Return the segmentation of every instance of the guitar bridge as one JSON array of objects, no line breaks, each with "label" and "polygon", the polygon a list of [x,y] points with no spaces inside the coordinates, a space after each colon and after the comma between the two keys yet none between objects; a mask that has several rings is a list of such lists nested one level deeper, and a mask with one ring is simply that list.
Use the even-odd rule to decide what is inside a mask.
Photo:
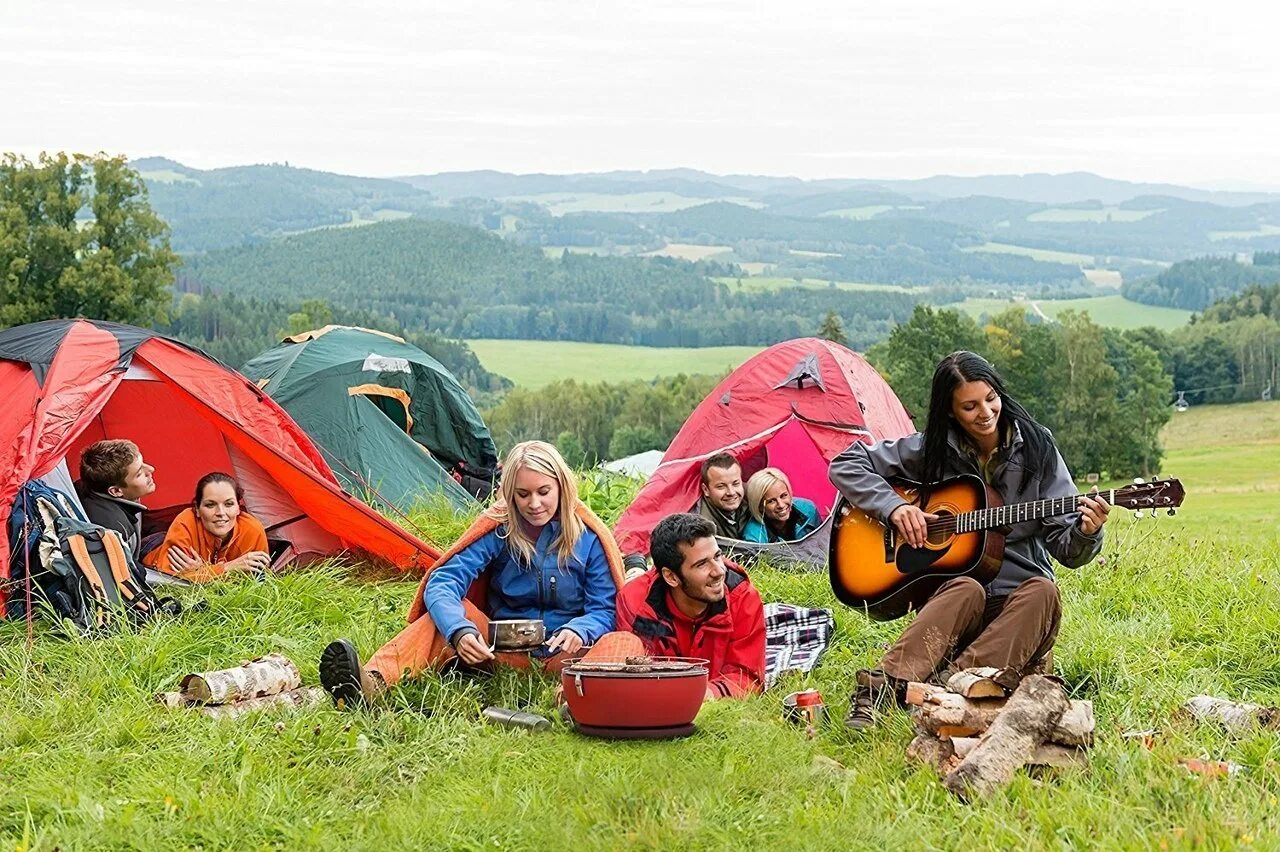
[{"label": "guitar bridge", "polygon": [[895,563],[895,537],[896,529],[891,525],[885,525],[883,537],[884,547],[884,561],[887,565]]}]

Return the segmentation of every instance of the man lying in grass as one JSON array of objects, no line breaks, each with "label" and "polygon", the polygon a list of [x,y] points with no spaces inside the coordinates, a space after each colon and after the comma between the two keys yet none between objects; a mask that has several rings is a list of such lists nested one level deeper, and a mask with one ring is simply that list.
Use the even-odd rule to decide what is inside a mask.
[{"label": "man lying in grass", "polygon": [[[352,643],[342,638],[325,647],[319,666],[321,681],[341,706],[367,702],[404,677],[459,661],[471,666],[487,666],[497,662],[524,668],[535,666],[556,672],[569,658],[614,629],[615,598],[623,582],[622,557],[607,526],[579,499],[575,478],[556,448],[541,441],[529,441],[514,446],[504,461],[500,485],[501,499],[478,519],[424,577],[410,611],[410,624],[362,666]],[[550,638],[544,649],[531,654],[494,651],[485,641],[490,619],[541,619]]]}]

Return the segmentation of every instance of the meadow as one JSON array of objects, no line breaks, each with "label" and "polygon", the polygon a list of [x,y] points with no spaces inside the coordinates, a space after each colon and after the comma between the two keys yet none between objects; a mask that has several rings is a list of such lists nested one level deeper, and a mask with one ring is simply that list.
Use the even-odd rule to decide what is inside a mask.
[{"label": "meadow", "polygon": [[[835,604],[824,574],[794,574],[757,564],[752,575],[764,598],[834,608],[839,628],[833,646],[813,676],[790,676],[763,697],[705,706],[694,737],[676,742],[623,743],[582,739],[559,722],[540,735],[483,725],[478,711],[491,703],[552,715],[553,679],[506,671],[489,680],[428,676],[398,688],[382,709],[343,713],[328,706],[221,721],[156,705],[151,694],[175,687],[182,675],[280,650],[299,663],[305,683],[316,683],[318,653],[333,636],[348,636],[367,654],[399,629],[416,584],[412,579],[376,579],[356,566],[333,565],[258,581],[233,580],[181,593],[208,606],[181,619],[95,640],[60,639],[45,623],[0,625],[0,774],[0,842],[15,849],[446,849],[613,848],[1214,849],[1280,847],[1280,732],[1232,735],[1179,718],[1178,705],[1199,692],[1280,704],[1280,580],[1275,522],[1280,513],[1280,402],[1190,409],[1169,423],[1165,471],[1183,477],[1189,501],[1175,518],[1113,518],[1102,558],[1081,570],[1061,572],[1065,617],[1055,654],[1057,669],[1075,697],[1093,699],[1100,728],[1088,768],[1019,776],[987,802],[965,806],[945,792],[935,775],[903,758],[911,723],[899,712],[871,734],[854,735],[835,723],[810,738],[780,718],[782,696],[795,688],[818,687],[839,720],[857,668],[872,663],[902,625],[877,624]],[[585,497],[611,521],[638,485],[590,472],[582,474]],[[412,521],[440,544],[457,535],[468,519],[425,507]],[[1194,775],[1178,764],[1184,756],[1234,761],[1240,772],[1215,779]],[[1155,730],[1150,747],[1125,732]]]},{"label": "meadow", "polygon": [[562,341],[477,339],[467,341],[486,369],[511,379],[518,387],[537,388],[558,380],[572,378],[584,382],[617,382],[635,379],[651,380],[657,377],[680,374],[716,374],[727,373],[758,352],[761,347],[731,346],[696,348],[664,348]]}]

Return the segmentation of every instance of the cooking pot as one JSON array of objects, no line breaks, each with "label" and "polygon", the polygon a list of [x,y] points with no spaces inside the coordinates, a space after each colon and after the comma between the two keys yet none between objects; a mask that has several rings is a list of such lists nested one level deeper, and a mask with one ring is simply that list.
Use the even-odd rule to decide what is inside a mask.
[{"label": "cooking pot", "polygon": [[648,657],[610,660],[595,659],[574,661],[562,670],[563,692],[573,719],[581,732],[604,737],[679,736],[693,732],[692,723],[704,700],[708,685],[707,660],[694,658]]},{"label": "cooking pot", "polygon": [[536,649],[545,642],[545,625],[541,619],[505,619],[505,620],[489,620],[487,639],[491,649],[498,651],[520,651]]}]

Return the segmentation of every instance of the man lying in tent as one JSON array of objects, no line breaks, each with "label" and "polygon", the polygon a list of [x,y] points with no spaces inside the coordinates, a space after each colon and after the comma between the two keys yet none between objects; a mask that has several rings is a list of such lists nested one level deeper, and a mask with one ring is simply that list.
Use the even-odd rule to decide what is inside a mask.
[{"label": "man lying in tent", "polygon": [[157,490],[153,475],[155,468],[146,464],[138,447],[134,442],[122,439],[99,440],[86,448],[81,455],[79,496],[87,517],[92,523],[117,532],[136,558],[140,559],[142,516],[146,509],[140,500]]},{"label": "man lying in tent", "polygon": [[[341,638],[325,648],[318,666],[322,683],[341,707],[369,702],[404,676],[440,668],[457,660],[474,667],[498,663],[557,671],[569,658],[614,630],[615,598],[623,582],[622,557],[607,526],[578,498],[576,480],[556,448],[542,441],[529,441],[514,446],[503,461],[499,502],[483,512],[447,553],[428,571],[410,608],[409,625],[362,665],[352,643]],[[486,641],[490,619],[542,619],[549,639],[541,651],[532,654],[494,651]]]},{"label": "man lying in tent", "polygon": [[762,691],[765,678],[765,624],[761,598],[741,568],[724,559],[715,537],[716,527],[706,519],[693,514],[681,513],[667,516],[652,531],[650,549],[655,568],[623,587],[617,598],[618,631],[630,631],[631,647],[615,635],[609,638],[611,654],[622,656],[651,655],[694,657],[709,660],[709,683],[706,700],[750,695]]},{"label": "man lying in tent", "polygon": [[727,538],[743,540],[745,528],[752,518],[744,500],[744,488],[741,466],[731,454],[721,452],[708,457],[701,466],[701,498],[691,511],[711,521],[715,528],[715,534]]}]

